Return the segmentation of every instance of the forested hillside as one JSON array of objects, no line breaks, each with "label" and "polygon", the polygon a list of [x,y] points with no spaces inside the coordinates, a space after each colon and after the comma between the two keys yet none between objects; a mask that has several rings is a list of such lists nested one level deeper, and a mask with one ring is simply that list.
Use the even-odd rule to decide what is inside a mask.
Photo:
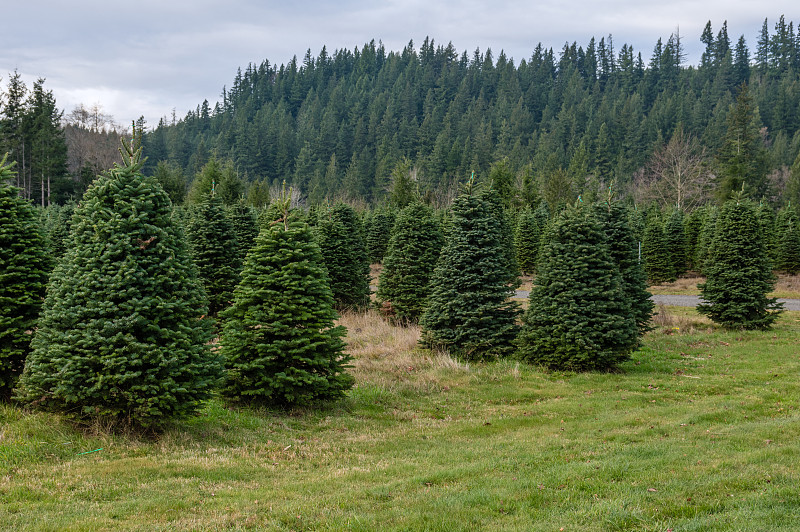
[{"label": "forested hillside", "polygon": [[[454,180],[464,180],[473,171],[482,178],[493,170],[514,175],[521,198],[541,195],[551,203],[570,201],[580,194],[591,196],[613,180],[637,201],[656,200],[688,207],[746,184],[753,194],[781,203],[800,194],[797,183],[786,186],[800,146],[800,28],[782,18],[773,25],[766,20],[753,48],[743,36],[731,40],[726,23],[717,29],[709,22],[700,38],[705,47],[699,65],[686,64],[682,34],[658,40],[650,54],[613,42],[611,35],[580,45],[574,42],[556,51],[537,45],[529,57],[517,62],[490,50],[459,53],[451,44],[444,46],[428,38],[417,48],[412,41],[399,53],[373,41],[359,49],[323,50],[278,67],[267,60],[240,70],[215,105],[205,101],[181,120],[163,118],[145,138],[146,171],[154,172],[158,161],[168,161],[191,179],[213,155],[229,160],[244,181],[290,182],[314,203],[327,197],[360,198],[376,203],[385,198],[395,167],[410,162],[421,190],[430,200],[446,200]],[[669,184],[666,199],[662,185],[676,161],[689,169],[676,177],[690,183]],[[683,199],[671,197],[672,191],[688,187]],[[747,150],[747,164],[736,158]]]}]

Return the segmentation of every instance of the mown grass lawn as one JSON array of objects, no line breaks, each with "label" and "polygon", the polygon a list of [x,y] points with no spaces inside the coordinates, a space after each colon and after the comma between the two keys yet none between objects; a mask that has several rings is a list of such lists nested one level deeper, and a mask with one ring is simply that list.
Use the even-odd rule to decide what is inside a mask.
[{"label": "mown grass lawn", "polygon": [[548,373],[514,361],[465,365],[443,355],[414,351],[417,330],[391,328],[372,315],[346,317],[357,385],[344,401],[321,409],[284,412],[229,408],[220,400],[213,401],[196,417],[171,427],[157,437],[112,434],[99,427],[77,429],[57,416],[25,412],[15,407],[0,406],[0,529],[85,530],[122,529],[159,530],[273,529],[278,530],[797,530],[800,522],[800,313],[786,313],[770,332],[727,332],[718,330],[688,309],[667,308],[657,328],[646,337],[643,348],[616,373]]}]

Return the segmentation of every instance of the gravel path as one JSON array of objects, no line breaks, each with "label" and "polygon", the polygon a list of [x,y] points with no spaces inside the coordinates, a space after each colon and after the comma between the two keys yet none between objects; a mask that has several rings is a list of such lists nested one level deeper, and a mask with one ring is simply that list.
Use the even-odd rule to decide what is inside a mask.
[{"label": "gravel path", "polygon": [[[699,296],[687,295],[653,295],[652,298],[657,304],[662,303],[665,305],[672,306],[695,307],[699,304],[701,300]],[[784,304],[784,310],[800,311],[800,299],[778,299],[778,301]],[[516,290],[516,297],[524,299],[529,297],[529,292],[524,290]]]}]

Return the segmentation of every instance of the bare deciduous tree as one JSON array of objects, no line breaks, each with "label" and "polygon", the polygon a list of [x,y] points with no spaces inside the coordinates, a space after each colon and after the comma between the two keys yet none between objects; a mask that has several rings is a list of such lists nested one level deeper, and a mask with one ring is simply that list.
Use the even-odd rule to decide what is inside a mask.
[{"label": "bare deciduous tree", "polygon": [[709,198],[713,189],[714,175],[709,167],[704,149],[694,137],[685,133],[679,125],[668,143],[654,152],[645,168],[639,171],[634,178],[634,196],[637,202],[647,203],[654,200],[662,206],[675,206],[684,210],[691,210],[698,206]]}]

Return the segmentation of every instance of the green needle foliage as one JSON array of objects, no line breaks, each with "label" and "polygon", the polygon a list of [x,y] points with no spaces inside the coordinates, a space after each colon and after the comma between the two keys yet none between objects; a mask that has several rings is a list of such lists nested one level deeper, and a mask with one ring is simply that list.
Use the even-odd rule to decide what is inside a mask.
[{"label": "green needle foliage", "polygon": [[568,207],[551,226],[530,299],[530,305],[524,316],[522,330],[517,341],[519,358],[557,370],[608,370],[627,359],[637,344],[637,324],[629,301],[623,291],[623,284],[619,269],[609,252],[606,236],[592,209],[584,206]]},{"label": "green needle foliage", "polygon": [[430,290],[430,282],[443,242],[443,236],[431,209],[420,203],[412,203],[401,211],[398,216],[380,277],[376,300],[398,321],[416,323],[424,310]]},{"label": "green needle foliage", "polygon": [[515,243],[516,259],[521,271],[526,274],[532,274],[536,272],[536,268],[541,239],[541,234],[538,222],[536,216],[530,208],[526,208],[520,213],[515,232]]},{"label": "green needle foliage", "polygon": [[778,316],[781,306],[776,299],[767,297],[774,287],[775,279],[765,249],[760,225],[754,203],[739,197],[725,203],[718,213],[715,232],[705,269],[707,282],[697,285],[705,302],[696,309],[724,327],[734,329],[768,329]]},{"label": "green needle foliage", "polygon": [[677,208],[671,210],[664,223],[664,236],[665,244],[671,257],[670,261],[672,265],[673,274],[676,278],[684,274],[687,268],[687,253],[683,211]]},{"label": "green needle foliage", "polygon": [[383,207],[375,210],[369,217],[368,227],[366,227],[366,243],[367,251],[370,263],[382,263],[387,252],[395,221],[395,217],[393,212],[387,208]]},{"label": "green needle foliage", "polygon": [[339,203],[332,208],[320,211],[316,231],[324,262],[329,274],[330,284],[336,306],[339,310],[367,308],[370,296],[369,279],[370,268],[363,233],[363,227],[355,210],[346,204]]},{"label": "green needle foliage", "polygon": [[316,400],[336,399],[353,385],[353,378],[345,372],[350,356],[343,353],[345,328],[333,325],[337,315],[333,308],[334,302],[319,248],[308,225],[298,219],[297,213],[290,212],[288,200],[280,199],[280,218],[262,229],[245,263],[241,281],[235,291],[233,304],[224,314],[221,350],[229,368],[224,394],[240,401],[287,406],[308,404]]},{"label": "green needle foliage", "polygon": [[611,258],[618,267],[621,277],[623,297],[628,301],[640,336],[651,329],[650,323],[654,306],[648,287],[646,274],[638,256],[638,243],[629,223],[631,217],[628,209],[620,203],[610,200],[597,206],[597,214],[604,230]]},{"label": "green needle foliage", "polygon": [[96,418],[148,427],[160,425],[167,419],[191,414],[208,398],[221,377],[221,363],[208,344],[213,334],[213,322],[207,318],[207,302],[180,230],[172,223],[170,199],[155,178],[141,175],[141,151],[123,143],[123,164],[96,179],[74,212],[71,245],[52,275],[39,324],[18,390],[18,398],[42,409],[61,412],[77,418]]},{"label": "green needle foliage", "polygon": [[779,271],[793,275],[800,272],[800,231],[798,227],[798,221],[796,213],[793,207],[786,207],[779,212],[774,226],[775,230],[763,233],[765,235],[771,235],[776,234],[774,251],[775,263],[775,268]]},{"label": "green needle foliage", "polygon": [[259,232],[259,224],[254,209],[244,201],[241,200],[228,210],[228,214],[230,221],[236,240],[236,254],[237,270],[240,271],[244,263],[245,257],[254,244],[256,238]]},{"label": "green needle foliage", "polygon": [[29,353],[31,336],[40,312],[51,264],[33,206],[19,196],[19,190],[7,183],[14,175],[4,156],[0,164],[0,399],[9,399],[15,384],[23,370],[25,360]]},{"label": "green needle foliage", "polygon": [[642,254],[649,282],[655,284],[666,282],[672,282],[676,280],[674,264],[674,258],[668,245],[664,229],[664,223],[659,213],[652,213],[648,217],[644,233],[642,245]]},{"label": "green needle foliage", "polygon": [[456,356],[470,360],[506,356],[514,350],[512,344],[517,332],[516,318],[518,314],[517,304],[509,300],[513,293],[512,268],[509,264],[505,238],[502,233],[503,222],[496,215],[496,209],[485,191],[479,191],[471,178],[463,193],[456,199],[452,208],[452,218],[446,241],[432,278],[428,307],[421,318],[422,332],[421,343],[427,347],[447,349]]},{"label": "green needle foliage", "polygon": [[197,267],[199,276],[209,298],[209,313],[214,317],[231,303],[234,288],[238,281],[239,249],[233,226],[226,214],[224,205],[218,196],[213,194],[191,212],[187,221],[186,235],[192,257]]}]

